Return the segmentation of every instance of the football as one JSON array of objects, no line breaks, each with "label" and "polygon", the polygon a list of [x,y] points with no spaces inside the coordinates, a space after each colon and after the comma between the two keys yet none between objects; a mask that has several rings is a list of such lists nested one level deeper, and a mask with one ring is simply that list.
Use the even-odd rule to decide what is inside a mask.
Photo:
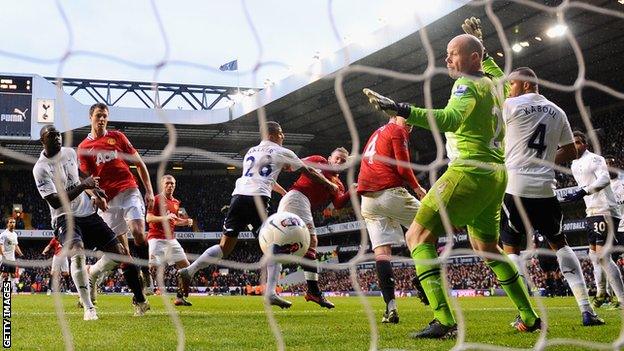
[{"label": "football", "polygon": [[310,242],[310,235],[308,229],[302,219],[298,216],[292,213],[286,212],[281,212],[271,215],[267,219],[261,227],[259,233],[259,243],[263,253],[267,254],[273,247],[273,254],[290,254],[302,257],[308,249]]}]

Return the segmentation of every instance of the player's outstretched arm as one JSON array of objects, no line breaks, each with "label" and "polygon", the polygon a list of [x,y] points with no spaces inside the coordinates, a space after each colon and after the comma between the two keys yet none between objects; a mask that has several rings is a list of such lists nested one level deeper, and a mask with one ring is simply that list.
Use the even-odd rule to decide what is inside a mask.
[{"label": "player's outstretched arm", "polygon": [[[494,59],[488,53],[487,49],[484,45],[484,53],[482,61],[483,61],[482,66],[485,73],[494,78],[502,78],[504,75],[504,73],[500,67],[496,63]],[[483,34],[481,22],[480,18],[473,17],[465,19],[461,26],[463,31],[467,34],[474,35],[483,45]],[[510,87],[509,82],[504,82],[503,84],[504,96],[507,97],[509,93]]]},{"label": "player's outstretched arm", "polygon": [[16,245],[15,250],[16,254],[21,257],[22,255],[23,257],[23,254],[20,247],[18,246],[20,245]]},{"label": "player's outstretched arm", "polygon": [[149,209],[153,208],[154,204],[154,194],[153,189],[149,175],[149,172],[146,166],[138,152],[136,152],[131,156],[131,161],[137,168],[138,173],[143,185],[145,189],[145,200],[147,208]]},{"label": "player's outstretched arm", "polygon": [[193,225],[193,219],[189,218],[178,218],[175,222],[175,226],[185,226],[192,227]]},{"label": "player's outstretched arm", "polygon": [[45,256],[49,251],[51,247],[51,246],[50,242],[43,250],[41,253],[41,255]]},{"label": "player's outstretched arm", "polygon": [[[460,78],[462,84],[455,83],[457,87],[447,105],[444,109],[432,109],[433,116],[439,129],[444,132],[454,132],[461,124],[466,117],[470,115],[476,103],[474,89],[474,85],[466,78]],[[365,95],[369,98],[369,102],[373,107],[386,113],[391,116],[402,116],[406,117],[406,122],[411,125],[415,125],[427,129],[431,129],[427,116],[427,109],[412,106],[408,103],[396,103],[392,100],[377,93],[369,89],[364,89]]]},{"label": "player's outstretched arm", "polygon": [[154,223],[159,222],[166,223],[171,220],[173,220],[177,223],[180,219],[176,214],[172,213],[162,216],[158,216],[152,213],[148,212],[146,216],[146,221],[149,223]]},{"label": "player's outstretched arm", "polygon": [[338,186],[330,181],[325,177],[321,174],[315,171],[313,168],[306,165],[301,166],[302,173],[303,171],[309,178],[318,183],[321,184],[327,188],[332,194],[338,191]]}]

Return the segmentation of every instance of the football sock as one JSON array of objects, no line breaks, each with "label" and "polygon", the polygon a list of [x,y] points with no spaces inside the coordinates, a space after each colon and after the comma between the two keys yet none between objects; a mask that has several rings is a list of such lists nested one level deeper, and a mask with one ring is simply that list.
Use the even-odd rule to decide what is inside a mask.
[{"label": "football sock", "polygon": [[424,243],[415,247],[411,252],[411,256],[415,262],[415,266],[418,278],[429,301],[435,317],[440,323],[446,326],[451,326],[456,324],[456,322],[449,305],[447,296],[441,279],[440,264],[436,263],[433,264],[429,263],[425,264],[417,262],[415,260],[437,259],[438,257],[436,250],[435,245],[428,243]]},{"label": "football sock", "polygon": [[521,278],[527,288],[527,290],[529,286],[526,278],[523,273],[524,271],[521,267],[525,266],[524,262],[519,255],[515,254],[507,254],[507,255],[511,261],[516,267]]},{"label": "football sock", "polygon": [[618,267],[617,266],[610,256],[606,256],[600,261],[603,261],[603,268],[606,274],[607,279],[617,298],[620,303],[624,305],[624,285],[622,281],[622,277]]},{"label": "football sock", "polygon": [[223,252],[220,246],[217,244],[210,247],[203,252],[198,259],[194,261],[191,265],[186,268],[191,276],[191,277],[199,270],[209,266],[211,264],[209,260],[211,258],[217,258],[219,259],[223,257]]},{"label": "football sock", "polygon": [[560,269],[569,285],[571,289],[579,307],[582,313],[587,311],[593,313],[593,309],[590,304],[589,297],[581,266],[579,261],[572,249],[569,246],[565,246],[556,252],[556,254]]},{"label": "football sock", "polygon": [[86,260],[85,255],[75,255],[71,257],[71,275],[81,300],[85,309],[90,309],[94,307],[90,298],[89,289],[88,278],[85,266],[85,262]]},{"label": "football sock", "polygon": [[503,289],[518,309],[523,322],[530,326],[534,325],[535,322],[538,317],[531,305],[529,299],[528,292],[524,283],[519,277],[520,277],[516,268],[503,252],[504,261],[486,260],[486,262],[496,276]]},{"label": "football sock", "polygon": [[606,294],[606,278],[602,266],[599,261],[599,256],[595,251],[589,250],[589,256],[592,263],[593,269],[593,273],[597,290],[596,294],[597,296]]},{"label": "football sock", "polygon": [[310,263],[302,265],[304,270],[304,278],[306,279],[307,287],[307,292],[314,295],[318,295],[321,294],[320,288],[318,284],[318,280],[319,276],[318,271],[318,264],[317,257],[315,249],[309,249],[304,256],[304,258],[314,261]]},{"label": "football sock", "polygon": [[269,295],[276,294],[276,289],[281,271],[282,266],[279,262],[272,261],[267,264],[267,291]]},{"label": "football sock", "polygon": [[122,273],[128,285],[134,296],[134,300],[139,303],[147,301],[143,293],[143,285],[141,279],[139,275],[139,271],[136,265],[127,263],[123,263],[119,265],[122,270]]},{"label": "football sock", "polygon": [[[137,257],[143,260],[149,260],[149,251],[148,247],[147,242],[137,245],[135,241],[134,247],[135,245],[135,250]],[[144,287],[149,287],[151,283],[151,276],[148,265],[141,264],[139,267],[142,274],[143,279]]]},{"label": "football sock", "polygon": [[395,300],[395,282],[393,274],[392,265],[390,261],[390,256],[386,255],[380,255],[376,257],[376,269],[378,277],[380,287],[384,301],[387,306],[390,302]]},{"label": "football sock", "polygon": [[104,254],[96,263],[90,266],[89,273],[89,278],[97,281],[100,277],[113,270],[118,264],[118,263],[111,259],[108,255]]}]

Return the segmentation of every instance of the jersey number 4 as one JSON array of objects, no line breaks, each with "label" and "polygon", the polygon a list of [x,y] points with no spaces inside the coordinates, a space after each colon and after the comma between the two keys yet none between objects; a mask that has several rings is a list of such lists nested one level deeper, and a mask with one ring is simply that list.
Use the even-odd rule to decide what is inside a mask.
[{"label": "jersey number 4", "polygon": [[534,132],[531,136],[528,142],[528,148],[535,149],[537,152],[537,158],[542,158],[543,154],[547,147],[545,144],[546,124],[540,123]]},{"label": "jersey number 4", "polygon": [[376,142],[378,138],[378,134],[376,134],[369,143],[364,152],[363,156],[368,159],[368,164],[373,164],[374,158],[375,153],[376,155]]}]

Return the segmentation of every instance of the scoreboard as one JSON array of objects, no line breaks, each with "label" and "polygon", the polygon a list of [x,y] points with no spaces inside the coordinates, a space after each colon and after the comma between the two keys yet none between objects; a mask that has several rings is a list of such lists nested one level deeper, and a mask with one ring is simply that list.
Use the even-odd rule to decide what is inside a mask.
[{"label": "scoreboard", "polygon": [[30,139],[31,133],[32,93],[32,77],[24,76],[8,76],[0,75],[0,139]]}]

